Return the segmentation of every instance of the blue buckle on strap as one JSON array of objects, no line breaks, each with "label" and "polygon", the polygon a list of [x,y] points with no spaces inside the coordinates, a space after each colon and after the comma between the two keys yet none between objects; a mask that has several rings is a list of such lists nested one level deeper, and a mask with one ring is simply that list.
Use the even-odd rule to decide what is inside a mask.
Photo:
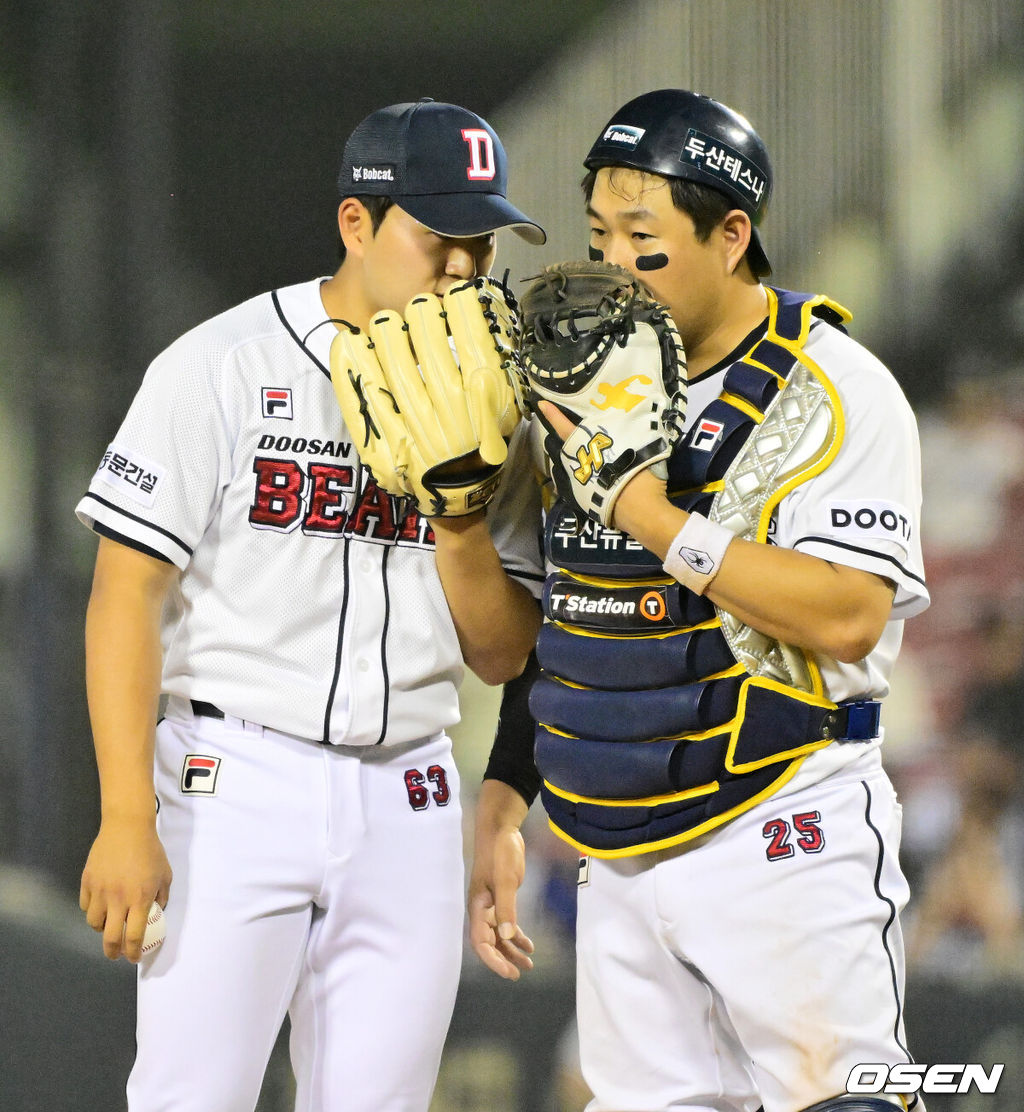
[{"label": "blue buckle on strap", "polygon": [[824,737],[841,742],[870,740],[878,736],[880,729],[881,702],[877,700],[857,700],[838,704],[837,710],[827,713],[823,722],[822,732]]}]

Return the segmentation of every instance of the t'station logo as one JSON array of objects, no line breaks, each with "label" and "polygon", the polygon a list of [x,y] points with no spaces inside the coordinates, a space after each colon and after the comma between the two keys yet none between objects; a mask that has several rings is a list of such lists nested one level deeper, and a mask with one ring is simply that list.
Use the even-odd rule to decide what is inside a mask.
[{"label": "t'station logo", "polygon": [[222,759],[198,754],[189,754],[184,759],[180,780],[180,789],[183,794],[202,794],[215,795],[221,760]]}]

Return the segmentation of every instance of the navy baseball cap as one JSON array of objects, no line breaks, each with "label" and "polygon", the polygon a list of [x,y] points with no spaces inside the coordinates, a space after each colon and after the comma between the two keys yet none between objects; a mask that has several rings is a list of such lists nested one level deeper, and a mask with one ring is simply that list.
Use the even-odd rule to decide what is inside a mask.
[{"label": "navy baseball cap", "polygon": [[354,129],[345,146],[338,182],[340,196],[366,195],[387,196],[420,223],[442,236],[471,237],[510,227],[526,241],[537,246],[546,242],[545,230],[507,201],[507,155],[495,132],[481,117],[459,106],[427,99],[392,105],[370,114]]}]

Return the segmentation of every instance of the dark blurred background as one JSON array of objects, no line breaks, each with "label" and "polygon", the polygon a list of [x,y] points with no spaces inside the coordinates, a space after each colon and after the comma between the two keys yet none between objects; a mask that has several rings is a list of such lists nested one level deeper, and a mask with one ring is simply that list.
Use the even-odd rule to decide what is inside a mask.
[{"label": "dark blurred background", "polygon": [[[752,119],[774,156],[777,192],[763,232],[779,285],[827,292],[854,311],[853,333],[891,365],[919,413],[926,486],[924,538],[933,608],[910,624],[887,711],[887,763],[905,801],[904,860],[918,895],[907,920],[911,943],[909,1035],[919,1060],[1009,1062],[998,1095],[930,1099],[932,1112],[1019,1109],[1024,1103],[1024,829],[1020,779],[1024,636],[1024,196],[1024,41],[1020,0],[591,0],[515,3],[271,0],[0,0],[0,762],[0,1109],[117,1109],[132,1051],[132,970],[107,964],[76,909],[78,877],[98,820],[97,788],[83,692],[83,618],[96,542],[72,514],[150,359],[184,329],[260,291],[334,270],[336,170],[345,136],[373,108],[426,96],[463,103],[495,124],[512,158],[511,199],[548,227],[549,245],[537,250],[503,235],[497,264],[517,281],[546,263],[582,254],[586,234],[577,191],[582,159],[601,124],[628,97],[661,86],[691,87],[728,102]],[[531,815],[531,869],[523,899],[544,951],[529,985],[501,986],[468,962],[435,1107],[454,1112],[570,1112],[586,1100],[575,1071],[572,1023],[572,858]],[[493,725],[494,695],[468,680],[458,738],[469,816]],[[261,1109],[288,1108],[288,1062],[276,1053]]]}]

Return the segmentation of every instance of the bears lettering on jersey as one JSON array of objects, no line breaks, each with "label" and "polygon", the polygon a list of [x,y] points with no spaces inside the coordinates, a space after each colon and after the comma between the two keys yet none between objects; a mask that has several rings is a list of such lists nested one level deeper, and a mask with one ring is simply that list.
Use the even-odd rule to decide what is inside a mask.
[{"label": "bears lettering on jersey", "polygon": [[327,537],[361,537],[378,541],[425,547],[433,547],[435,537],[426,520],[412,508],[403,514],[399,499],[381,490],[369,475],[357,498],[357,468],[350,464],[309,463],[305,468],[295,460],[257,456],[252,464],[256,476],[254,498],[249,513],[249,521],[254,528],[289,533],[299,527],[305,535]]}]

